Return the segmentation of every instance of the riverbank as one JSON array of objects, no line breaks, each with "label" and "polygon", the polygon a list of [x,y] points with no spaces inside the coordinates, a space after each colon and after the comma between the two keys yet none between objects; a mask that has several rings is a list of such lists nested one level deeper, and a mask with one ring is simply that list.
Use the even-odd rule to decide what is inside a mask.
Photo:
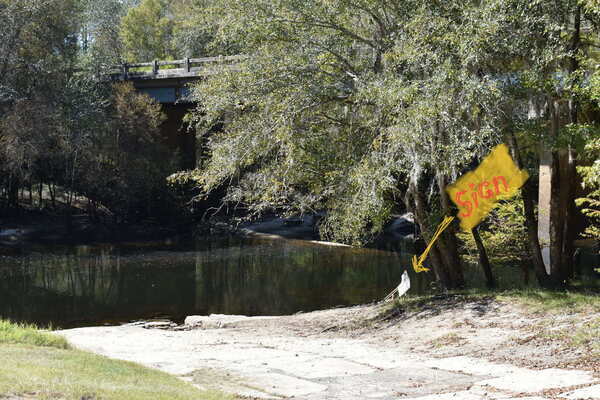
[{"label": "riverbank", "polygon": [[[162,240],[179,236],[205,236],[209,235],[226,236],[231,235],[277,239],[296,239],[324,243],[318,232],[317,225],[322,215],[306,215],[302,217],[283,218],[270,214],[256,220],[242,222],[233,217],[221,216],[214,216],[206,220],[200,220],[192,216],[175,218],[151,218],[133,223],[117,223],[107,216],[94,219],[83,210],[74,207],[69,218],[59,211],[19,209],[14,211],[14,215],[0,217],[0,246],[8,249],[30,244],[89,244],[101,242],[124,242]],[[400,242],[405,248],[408,243],[413,244],[416,230],[411,214],[395,215],[372,245],[377,248],[387,248]],[[338,246],[346,246],[338,243],[327,243]]]},{"label": "riverbank", "polygon": [[14,324],[0,320],[0,395],[0,399],[14,400],[29,399],[65,399],[90,400],[103,399],[126,400],[159,399],[170,400],[174,399],[217,400],[230,400],[229,396],[215,392],[202,392],[192,386],[165,373],[128,362],[111,359],[72,348],[64,338],[37,329],[33,327]]},{"label": "riverbank", "polygon": [[70,244],[86,244],[104,242],[148,241],[161,240],[178,235],[191,235],[195,228],[193,221],[179,220],[181,221],[171,220],[167,222],[149,219],[135,223],[117,223],[107,219],[95,220],[85,213],[71,215],[68,219],[63,215],[47,212],[24,210],[20,210],[18,215],[0,218],[0,250],[7,252],[13,249],[29,245]]},{"label": "riverbank", "polygon": [[200,388],[221,390],[250,398],[283,398],[356,400],[369,398],[390,399],[406,398],[441,399],[445,398],[478,399],[500,398],[575,399],[600,398],[600,297],[596,294],[563,294],[531,291],[470,296],[466,295],[431,296],[404,300],[396,304],[375,304],[271,318],[219,316],[188,318],[186,325],[158,323],[75,329],[59,332],[77,347],[115,358],[137,362],[176,375]]}]

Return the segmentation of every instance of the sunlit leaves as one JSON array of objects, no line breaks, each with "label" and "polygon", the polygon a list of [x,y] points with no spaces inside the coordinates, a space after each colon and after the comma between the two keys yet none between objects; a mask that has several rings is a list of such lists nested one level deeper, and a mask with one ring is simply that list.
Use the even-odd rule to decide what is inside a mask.
[{"label": "sunlit leaves", "polygon": [[125,47],[127,61],[132,62],[144,62],[154,60],[163,60],[172,58],[174,56],[172,39],[173,31],[173,21],[168,14],[168,2],[161,0],[143,0],[137,7],[131,8],[121,21],[120,35]]},{"label": "sunlit leaves", "polygon": [[367,0],[354,1],[292,0],[237,2],[221,0],[206,5],[207,12],[228,22],[226,27],[219,22],[218,41],[234,40],[240,51],[251,56],[239,64],[239,70],[214,76],[196,86],[195,95],[200,105],[192,118],[201,133],[221,125],[224,132],[207,135],[209,151],[200,171],[194,172],[206,192],[225,184],[231,189],[228,199],[258,212],[272,208],[285,212],[329,211],[322,226],[328,237],[357,244],[378,230],[394,210],[402,209],[402,199],[409,180],[441,175],[450,180],[471,167],[495,144],[501,141],[507,129],[544,129],[543,114],[528,121],[527,102],[531,95],[573,93],[579,81],[572,79],[567,82],[560,74],[572,53],[570,49],[569,13],[577,3],[540,0],[532,2],[489,0],[481,2],[444,2],[414,1],[395,3]]}]

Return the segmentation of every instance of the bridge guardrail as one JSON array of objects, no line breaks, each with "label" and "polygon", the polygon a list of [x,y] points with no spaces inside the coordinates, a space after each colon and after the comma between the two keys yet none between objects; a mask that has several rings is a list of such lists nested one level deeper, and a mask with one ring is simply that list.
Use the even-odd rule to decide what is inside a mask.
[{"label": "bridge guardrail", "polygon": [[[222,68],[225,67],[231,68],[235,66],[235,62],[249,57],[245,55],[234,55],[232,56],[224,56],[193,58],[187,58],[179,60],[165,60],[161,61],[157,60],[151,62],[137,63],[126,63],[119,65],[112,66],[110,75],[113,80],[155,79],[167,78],[188,77],[218,73],[220,71],[213,68],[216,67]],[[132,69],[141,68],[147,69],[149,66],[152,70],[132,71]],[[161,69],[166,66],[171,67]]]}]

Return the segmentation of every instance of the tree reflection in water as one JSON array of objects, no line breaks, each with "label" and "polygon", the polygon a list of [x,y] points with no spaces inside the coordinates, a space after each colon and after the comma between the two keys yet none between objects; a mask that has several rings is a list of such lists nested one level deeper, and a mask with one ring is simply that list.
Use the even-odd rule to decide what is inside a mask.
[{"label": "tree reflection in water", "polygon": [[[230,238],[205,238],[190,242],[142,243],[116,246],[111,245],[35,248],[23,255],[0,258],[0,317],[64,327],[123,322],[143,318],[166,317],[178,320],[188,315],[217,313],[255,315],[280,315],[344,305],[362,304],[380,299],[399,282],[402,273],[410,264],[410,254],[387,251],[321,245],[302,241]],[[426,291],[429,281],[427,275],[411,276],[413,283],[412,294]]]}]

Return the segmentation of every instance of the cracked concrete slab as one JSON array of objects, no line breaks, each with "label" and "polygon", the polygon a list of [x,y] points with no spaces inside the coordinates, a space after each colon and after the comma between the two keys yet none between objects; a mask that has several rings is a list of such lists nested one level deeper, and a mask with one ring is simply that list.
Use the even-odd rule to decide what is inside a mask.
[{"label": "cracked concrete slab", "polygon": [[430,367],[451,371],[466,373],[471,375],[484,376],[500,377],[515,373],[527,373],[529,370],[506,364],[499,364],[488,362],[489,361],[463,356],[458,356],[426,361],[426,365]]},{"label": "cracked concrete slab", "polygon": [[[477,386],[473,386],[469,391],[470,392],[482,396],[487,400],[511,400],[516,398],[505,393],[500,391],[491,390],[487,390],[486,387]],[[520,400],[548,400],[544,398],[536,396],[532,396],[528,397],[516,397]]]},{"label": "cracked concrete slab", "polygon": [[328,390],[317,396],[308,396],[302,400],[337,399],[350,400],[363,400],[367,398],[375,398],[387,400],[395,400],[409,396],[424,395],[451,390],[457,391],[466,389],[474,383],[474,377],[446,371],[441,371],[424,368],[396,368],[380,370],[372,374],[347,376],[318,381],[328,385]]},{"label": "cracked concrete slab", "polygon": [[304,379],[297,378],[287,375],[276,373],[265,373],[252,376],[252,384],[259,388],[266,393],[278,395],[285,397],[293,397],[302,396],[322,392],[326,390],[327,386]]},{"label": "cracked concrete slab", "polygon": [[467,391],[462,391],[460,392],[456,392],[440,394],[436,394],[427,396],[415,397],[409,399],[422,400],[485,400],[486,397]]},{"label": "cracked concrete slab", "polygon": [[587,387],[583,388],[561,394],[560,396],[570,400],[600,400],[600,385],[594,385]]},{"label": "cracked concrete slab", "polygon": [[547,369],[538,371],[532,370],[510,374],[503,377],[486,380],[477,383],[477,385],[484,386],[490,386],[496,389],[520,393],[536,393],[544,390],[558,388],[567,387],[576,385],[593,383],[595,380],[591,373],[584,371],[567,370],[557,369]]},{"label": "cracked concrete slab", "polygon": [[350,361],[338,358],[313,358],[309,360],[304,360],[298,361],[296,356],[288,358],[278,358],[268,361],[266,365],[270,368],[286,371],[287,374],[308,379],[312,379],[353,375],[369,374],[375,372],[373,368]]},{"label": "cracked concrete slab", "polygon": [[191,327],[200,327],[206,329],[221,328],[225,328],[233,324],[246,321],[250,318],[256,320],[261,319],[265,320],[275,318],[277,317],[264,316],[260,317],[251,317],[239,315],[212,314],[208,316],[189,316],[185,318],[184,324]]}]

